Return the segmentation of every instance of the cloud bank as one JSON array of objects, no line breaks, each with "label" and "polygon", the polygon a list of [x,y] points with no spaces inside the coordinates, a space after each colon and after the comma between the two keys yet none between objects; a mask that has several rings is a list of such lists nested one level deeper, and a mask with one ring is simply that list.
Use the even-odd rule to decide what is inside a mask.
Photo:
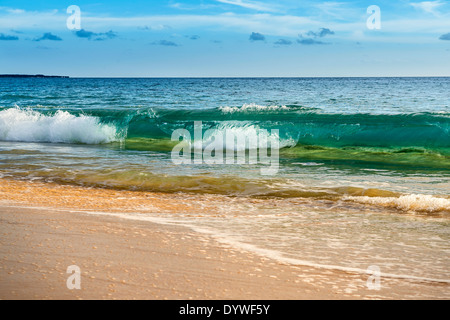
[{"label": "cloud bank", "polygon": [[180,46],[176,43],[171,41],[165,40],[161,40],[159,41],[154,42],[151,44],[155,45],[166,46],[173,47],[177,47]]},{"label": "cloud bank", "polygon": [[34,39],[34,41],[42,41],[46,40],[53,41],[62,41],[62,38],[49,32],[50,33],[45,33],[39,38]]},{"label": "cloud bank", "polygon": [[259,33],[253,32],[252,33],[249,38],[250,41],[265,41],[265,36]]},{"label": "cloud bank", "polygon": [[0,33],[0,41],[11,41],[18,40],[20,39],[16,36],[6,35],[2,33]]},{"label": "cloud bank", "polygon": [[446,33],[448,34],[444,34],[438,38],[441,40],[450,40],[450,33]]},{"label": "cloud bank", "polygon": [[300,39],[297,40],[297,44],[298,43],[302,45],[319,45],[328,44],[328,43],[315,39],[322,38],[323,38],[329,35],[333,35],[336,33],[335,32],[327,28],[321,28],[317,31],[310,31],[306,33],[307,38],[301,34],[299,35]]},{"label": "cloud bank", "polygon": [[84,38],[90,40],[98,41],[102,41],[110,39],[113,39],[117,37],[117,33],[116,33],[111,30],[107,32],[103,33],[96,33],[82,29],[80,30],[75,32],[75,35],[80,38]]}]

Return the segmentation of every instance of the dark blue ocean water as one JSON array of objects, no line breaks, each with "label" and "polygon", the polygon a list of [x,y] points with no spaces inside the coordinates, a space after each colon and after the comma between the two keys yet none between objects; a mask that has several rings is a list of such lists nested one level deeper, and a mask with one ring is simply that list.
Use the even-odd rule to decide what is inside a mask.
[{"label": "dark blue ocean water", "polygon": [[361,113],[388,114],[430,112],[449,112],[450,104],[450,78],[242,78],[232,79],[226,78],[186,79],[148,78],[128,79],[33,79],[7,79],[0,79],[0,102],[2,107],[10,107],[16,104],[22,106],[45,106],[75,108],[84,108],[159,107],[181,109],[199,109],[216,108],[222,106],[238,107],[252,103],[263,106],[280,105],[294,105],[320,109],[325,112],[336,113]]}]

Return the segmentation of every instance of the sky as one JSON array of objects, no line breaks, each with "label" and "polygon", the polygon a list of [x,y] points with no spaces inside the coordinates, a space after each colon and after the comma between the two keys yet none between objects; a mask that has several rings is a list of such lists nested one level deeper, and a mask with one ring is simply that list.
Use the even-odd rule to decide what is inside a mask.
[{"label": "sky", "polygon": [[[168,0],[128,0],[49,0],[45,1],[25,0],[0,0],[0,74],[31,74],[64,75],[75,77],[319,77],[376,76],[450,76],[450,0],[420,1],[405,0],[335,1],[295,0]],[[71,5],[80,8],[80,19],[74,19],[76,11],[68,10]],[[379,15],[369,6],[379,7]]]}]

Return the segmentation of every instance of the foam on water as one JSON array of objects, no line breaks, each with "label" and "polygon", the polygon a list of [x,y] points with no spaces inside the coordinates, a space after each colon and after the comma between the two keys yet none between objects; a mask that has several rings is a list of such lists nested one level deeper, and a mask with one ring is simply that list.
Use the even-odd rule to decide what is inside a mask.
[{"label": "foam on water", "polygon": [[375,205],[398,209],[399,210],[405,211],[433,213],[446,211],[450,212],[450,199],[442,198],[430,195],[416,194],[410,194],[408,195],[403,195],[399,197],[379,197],[357,196],[345,196],[343,199],[365,204]]},{"label": "foam on water", "polygon": [[107,124],[102,124],[98,118],[84,115],[76,116],[64,111],[59,110],[50,115],[45,115],[39,112],[29,109],[11,108],[0,111],[0,140],[5,141],[40,142],[63,143],[76,143],[93,144],[110,143],[119,139],[118,131],[115,126]]},{"label": "foam on water", "polygon": [[292,109],[286,106],[276,106],[278,105],[266,106],[260,105],[253,103],[249,103],[251,104],[244,104],[243,106],[239,107],[235,107],[223,106],[219,108],[223,113],[227,113],[246,112],[251,112],[276,111],[287,111]]}]

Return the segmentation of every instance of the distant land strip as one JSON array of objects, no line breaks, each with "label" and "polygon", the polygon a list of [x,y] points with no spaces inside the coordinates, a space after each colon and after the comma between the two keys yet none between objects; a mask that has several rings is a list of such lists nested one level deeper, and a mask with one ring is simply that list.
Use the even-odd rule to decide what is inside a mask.
[{"label": "distant land strip", "polygon": [[69,78],[69,76],[50,76],[39,74],[34,75],[16,74],[0,74],[0,78]]}]

